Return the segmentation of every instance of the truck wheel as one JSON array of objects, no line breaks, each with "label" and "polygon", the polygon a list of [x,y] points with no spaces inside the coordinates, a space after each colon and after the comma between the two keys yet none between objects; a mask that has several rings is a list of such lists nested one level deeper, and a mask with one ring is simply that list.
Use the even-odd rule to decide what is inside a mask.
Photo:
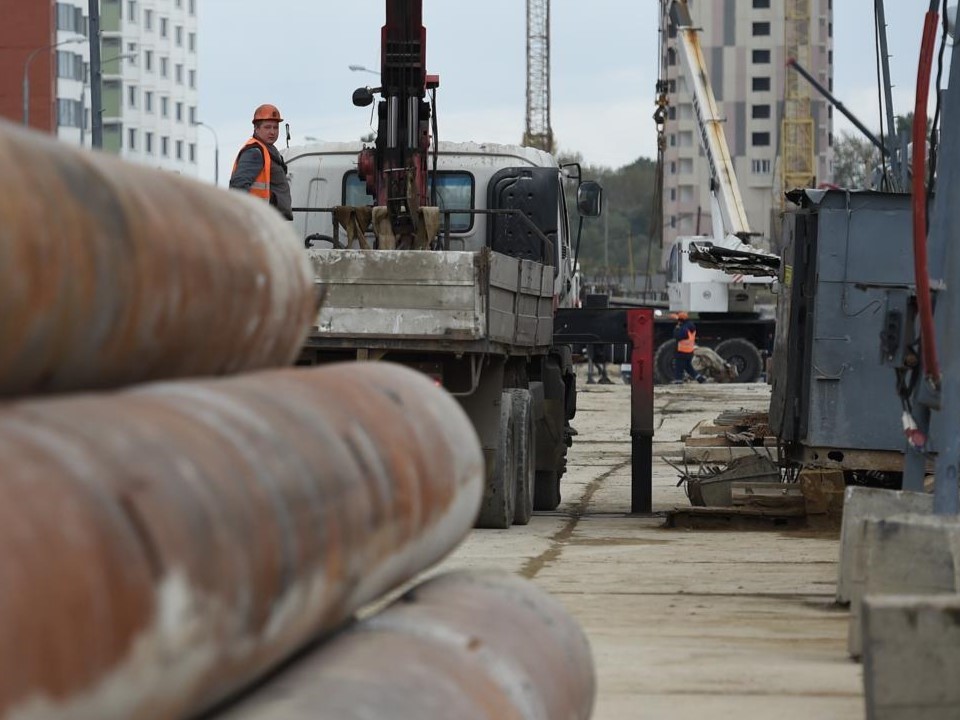
[{"label": "truck wheel", "polygon": [[527,525],[530,521],[534,507],[534,497],[536,464],[534,440],[535,430],[533,418],[531,392],[526,389],[513,389],[508,391],[512,399],[516,480],[516,496],[513,522],[518,525]]},{"label": "truck wheel", "polygon": [[671,382],[674,378],[674,357],[676,349],[677,341],[672,339],[661,344],[657,349],[654,358],[655,382],[659,384],[666,384]]},{"label": "truck wheel", "polygon": [[738,376],[735,382],[745,383],[756,382],[759,378],[762,371],[763,362],[759,350],[749,341],[743,338],[732,338],[719,343],[714,350],[726,361],[734,365],[738,371]]},{"label": "truck wheel", "polygon": [[475,527],[485,528],[506,529],[511,526],[515,513],[516,489],[516,470],[515,463],[513,405],[509,391],[504,391],[501,396],[500,424],[498,442],[492,472],[487,471],[487,482],[484,492],[480,509]]},{"label": "truck wheel", "polygon": [[559,474],[555,471],[551,470],[545,471],[537,471],[535,477],[534,509],[540,511],[551,511],[556,509],[561,502]]}]

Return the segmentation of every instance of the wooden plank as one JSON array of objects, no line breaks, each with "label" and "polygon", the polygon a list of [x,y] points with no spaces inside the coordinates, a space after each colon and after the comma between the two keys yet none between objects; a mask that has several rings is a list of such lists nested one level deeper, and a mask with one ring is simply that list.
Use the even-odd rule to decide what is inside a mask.
[{"label": "wooden plank", "polygon": [[774,448],[730,447],[684,447],[683,456],[686,462],[701,463],[725,463],[737,458],[759,454],[776,462],[779,458],[778,450]]},{"label": "wooden plank", "polygon": [[783,508],[804,507],[804,497],[799,485],[776,482],[732,482],[731,487],[731,500],[733,506],[740,506],[764,508]]},{"label": "wooden plank", "polygon": [[747,507],[691,507],[675,509],[666,513],[665,527],[670,528],[695,529],[717,529],[764,530],[802,527],[806,526],[806,517],[802,507],[796,508],[771,509]]}]

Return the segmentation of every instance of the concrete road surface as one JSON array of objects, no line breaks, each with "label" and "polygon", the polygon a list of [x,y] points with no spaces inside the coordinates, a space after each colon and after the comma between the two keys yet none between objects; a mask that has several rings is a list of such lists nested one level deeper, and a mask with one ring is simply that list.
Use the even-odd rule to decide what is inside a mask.
[{"label": "concrete road surface", "polygon": [[[622,384],[581,386],[578,414],[573,424],[579,430],[564,481],[562,505],[556,513],[537,513],[530,525],[505,531],[475,530],[459,549],[434,571],[464,567],[496,567],[530,578],[559,599],[583,623],[591,642],[599,676],[595,720],[658,718],[673,720],[826,720],[864,717],[861,670],[845,653],[848,612],[833,605],[839,534],[808,531],[701,531],[661,529],[662,517],[630,517],[629,388]],[[770,388],[762,385],[689,385],[657,387],[653,503],[655,512],[689,504],[673,470],[659,456],[679,455],[681,434],[729,409],[767,410]]]}]

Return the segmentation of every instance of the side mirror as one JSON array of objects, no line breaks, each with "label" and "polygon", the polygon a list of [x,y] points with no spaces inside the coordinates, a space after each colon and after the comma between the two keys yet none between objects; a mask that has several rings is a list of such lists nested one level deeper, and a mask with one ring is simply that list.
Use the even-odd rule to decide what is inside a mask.
[{"label": "side mirror", "polygon": [[579,214],[584,217],[597,217],[601,215],[602,209],[602,188],[600,184],[594,181],[586,181],[579,185],[577,193],[577,205]]},{"label": "side mirror", "polygon": [[362,87],[357,89],[353,92],[352,99],[353,104],[358,107],[366,107],[370,105],[374,102],[374,98],[373,91],[368,87]]}]

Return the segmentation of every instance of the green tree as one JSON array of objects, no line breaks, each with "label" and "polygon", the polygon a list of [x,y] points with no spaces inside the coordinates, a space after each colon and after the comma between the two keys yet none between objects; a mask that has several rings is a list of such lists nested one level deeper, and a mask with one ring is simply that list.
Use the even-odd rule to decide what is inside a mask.
[{"label": "green tree", "polygon": [[834,144],[834,183],[841,187],[859,189],[870,187],[871,181],[876,169],[880,167],[880,153],[870,140],[858,135],[842,132]]}]

